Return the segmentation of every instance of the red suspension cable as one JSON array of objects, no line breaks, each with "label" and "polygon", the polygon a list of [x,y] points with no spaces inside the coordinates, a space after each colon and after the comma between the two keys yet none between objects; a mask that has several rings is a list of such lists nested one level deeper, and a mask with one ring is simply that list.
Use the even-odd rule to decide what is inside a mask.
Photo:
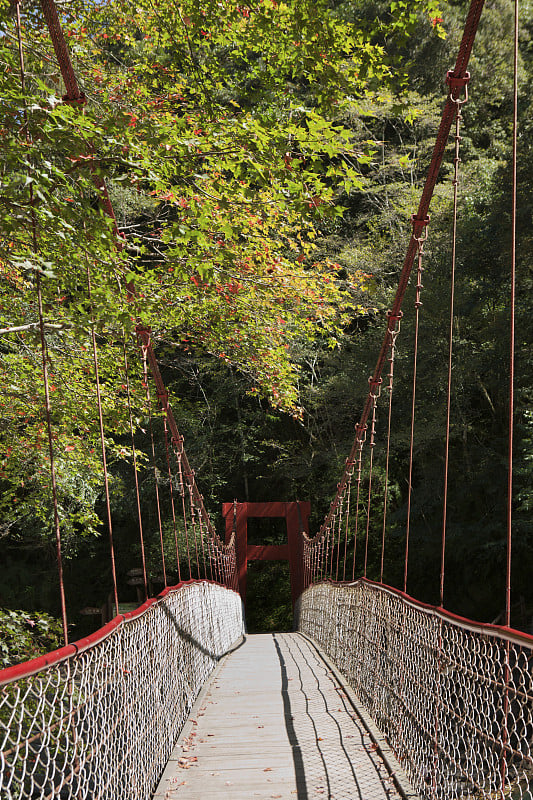
[{"label": "red suspension cable", "polygon": [[387,435],[384,496],[383,519],[381,549],[380,576],[380,583],[383,583],[385,544],[388,502],[389,467],[390,455],[391,428],[393,387],[394,379],[394,368],[396,341],[400,331],[400,327],[402,312],[395,322],[396,328],[390,328],[390,312],[388,312],[389,321],[388,330],[390,337],[389,376],[389,383],[388,387],[389,393]]},{"label": "red suspension cable", "polygon": [[343,519],[343,510],[345,499],[343,496],[339,507],[338,524],[338,533],[337,556],[336,561],[335,580],[338,581],[339,565],[341,545],[341,531]]},{"label": "red suspension cable", "polygon": [[511,286],[510,309],[510,360],[509,383],[509,420],[508,453],[507,512],[507,545],[506,568],[506,593],[505,615],[506,625],[510,627],[511,607],[511,576],[512,554],[512,515],[513,493],[514,400],[515,358],[515,319],[516,297],[516,246],[517,224],[517,148],[518,126],[518,57],[519,35],[518,21],[519,15],[518,0],[515,0],[514,14],[513,105],[512,182],[511,225]]},{"label": "red suspension cable", "polygon": [[[513,126],[511,224],[511,266],[510,329],[509,401],[507,501],[505,592],[505,625],[509,628],[511,624],[511,592],[513,476],[514,422],[515,337],[516,277],[517,177],[518,98],[519,1],[514,1],[514,46],[513,69]],[[510,643],[506,642],[504,681],[504,697],[502,727],[501,734],[503,745],[501,764],[501,797],[506,794],[509,770],[507,744],[509,739],[510,691],[512,676],[510,657]]]},{"label": "red suspension cable", "polygon": [[353,463],[352,466],[352,471],[348,475],[347,492],[345,522],[344,552],[343,571],[343,581],[347,580],[346,579],[347,548],[349,529],[350,514],[351,492],[353,469]]},{"label": "red suspension cable", "polygon": [[[57,485],[51,416],[51,408],[47,361],[48,357],[45,334],[43,308],[41,279],[41,275],[37,271],[36,278],[36,291],[37,297],[43,380],[45,397],[45,414],[46,418],[51,480],[55,539],[63,638],[66,646],[68,642],[68,626],[62,557],[61,534],[58,507]],[[21,87],[24,100],[24,107],[23,116],[26,141],[30,141],[28,126],[28,116],[26,100],[25,70],[21,28],[20,0],[15,0],[15,7]],[[32,244],[34,252],[38,253],[37,224],[34,203],[33,182],[29,182],[29,193],[31,220]]]},{"label": "red suspension cable", "polygon": [[181,575],[179,549],[178,543],[176,519],[173,486],[173,479],[170,462],[167,421],[165,416],[163,421],[164,423],[164,429],[165,447],[167,466],[169,481],[169,487],[174,535],[175,543],[178,578],[178,582],[181,582]]},{"label": "red suspension cable", "polygon": [[153,431],[151,401],[151,396],[148,379],[146,359],[146,348],[142,346],[143,379],[145,386],[147,410],[148,411],[152,458],[152,465],[154,476],[155,491],[159,533],[164,585],[167,589],[167,579],[162,521],[158,482],[156,458],[155,445]]},{"label": "red suspension cable", "polygon": [[189,537],[185,496],[185,486],[183,477],[183,473],[181,452],[178,451],[178,470],[179,476],[180,494],[182,501],[182,509],[184,524],[184,528],[186,545],[188,568],[189,576],[189,580],[192,579],[191,557],[190,550]]},{"label": "red suspension cable", "polygon": [[108,472],[107,467],[106,449],[103,420],[103,411],[101,397],[99,367],[96,340],[94,311],[92,301],[92,292],[90,270],[89,263],[87,263],[87,275],[88,297],[90,305],[91,315],[91,338],[98,410],[99,428],[105,491],[107,520],[113,588],[116,612],[118,614],[119,610],[115,555],[114,547]]},{"label": "red suspension cable", "polygon": [[200,543],[202,559],[204,569],[203,576],[207,579],[207,568],[205,551],[204,534],[202,520],[201,515],[198,515],[198,523]]},{"label": "red suspension cable", "polygon": [[[440,583],[440,607],[444,606],[444,588],[447,512],[449,460],[452,370],[455,281],[457,232],[458,198],[459,168],[460,160],[460,126],[462,118],[462,106],[468,99],[468,87],[469,73],[461,82],[465,89],[465,99],[454,99],[456,110],[455,146],[454,161],[453,196],[453,217],[450,301],[449,336],[448,360],[446,420],[445,456],[443,499],[443,513],[441,543]],[[454,81],[453,77],[448,74],[447,81],[451,89]]]},{"label": "red suspension cable", "polygon": [[357,546],[357,541],[359,514],[361,477],[362,469],[362,451],[366,437],[366,424],[362,430],[359,425],[357,426],[356,441],[358,450],[357,455],[356,498],[355,531],[354,529],[354,548],[352,570],[352,580],[355,580],[355,570]]},{"label": "red suspension cable", "polygon": [[382,379],[380,379],[377,385],[371,385],[371,391],[373,400],[372,409],[369,448],[370,446],[369,475],[368,485],[367,508],[366,530],[365,543],[364,570],[364,577],[366,578],[367,574],[368,552],[370,521],[372,489],[373,467],[374,449],[375,445],[376,421],[377,401],[380,395]]},{"label": "red suspension cable", "polygon": [[132,450],[136,500],[139,533],[141,552],[143,577],[146,600],[148,597],[148,586],[146,562],[144,536],[141,507],[139,481],[138,476],[137,453],[135,444],[135,440],[131,399],[129,376],[129,368],[127,356],[126,342],[124,332],[123,335],[123,347],[124,365],[127,396],[129,422]]},{"label": "red suspension cable", "polygon": [[[195,558],[197,569],[197,577],[200,578],[200,569],[198,548],[196,523],[195,514],[195,508],[192,487],[190,479],[188,483],[189,507],[190,511],[191,526],[193,531],[194,541]],[[190,477],[191,478],[195,477],[192,474]]]},{"label": "red suspension cable", "polygon": [[[423,235],[417,236],[418,254],[417,281],[416,288],[415,311],[415,333],[413,359],[413,371],[411,417],[410,438],[409,472],[408,483],[408,497],[406,531],[404,566],[404,578],[403,591],[407,592],[407,580],[409,553],[410,528],[411,516],[413,460],[416,402],[417,374],[418,346],[419,328],[419,316],[421,304],[421,297],[423,266],[424,244],[427,239],[427,226],[429,222],[429,217],[424,221]],[[418,221],[413,218],[414,227]]]}]

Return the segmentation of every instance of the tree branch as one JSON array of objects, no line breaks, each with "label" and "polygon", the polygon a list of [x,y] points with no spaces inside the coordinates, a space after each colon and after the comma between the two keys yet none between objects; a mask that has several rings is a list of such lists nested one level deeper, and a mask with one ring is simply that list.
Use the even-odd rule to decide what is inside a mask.
[{"label": "tree branch", "polygon": [[[18,326],[14,326],[0,329],[0,335],[11,333],[33,330],[39,327],[39,322],[35,322],[22,325]],[[63,324],[48,323],[44,322],[44,328],[52,330],[63,330],[66,326]]]}]

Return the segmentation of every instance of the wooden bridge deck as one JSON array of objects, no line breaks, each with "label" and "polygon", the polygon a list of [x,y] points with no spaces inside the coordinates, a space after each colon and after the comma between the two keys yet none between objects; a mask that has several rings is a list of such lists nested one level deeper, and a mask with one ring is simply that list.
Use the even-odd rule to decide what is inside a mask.
[{"label": "wooden bridge deck", "polygon": [[320,800],[324,798],[354,800],[395,800],[415,796],[409,789],[399,767],[385,747],[382,752],[375,732],[365,724],[335,672],[313,644],[299,633],[247,636],[242,645],[224,658],[198,700],[164,773],[154,800],[271,800]]}]

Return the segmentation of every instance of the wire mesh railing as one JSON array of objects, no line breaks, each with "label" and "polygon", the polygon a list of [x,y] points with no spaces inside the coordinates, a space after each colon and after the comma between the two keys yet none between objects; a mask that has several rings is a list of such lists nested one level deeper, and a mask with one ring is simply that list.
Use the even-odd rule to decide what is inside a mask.
[{"label": "wire mesh railing", "polygon": [[93,636],[48,655],[0,672],[0,794],[3,800],[74,798],[81,800],[150,799],[181,728],[205,680],[220,658],[243,633],[242,602],[235,592],[206,581],[186,583],[168,590],[129,614],[118,617]]},{"label": "wire mesh railing", "polygon": [[362,579],[346,585],[317,584],[304,591],[298,606],[299,630],[313,638],[343,672],[361,702],[386,736],[421,800],[484,799],[532,800],[533,793],[533,637],[506,628],[474,623],[422,604],[393,589]]}]

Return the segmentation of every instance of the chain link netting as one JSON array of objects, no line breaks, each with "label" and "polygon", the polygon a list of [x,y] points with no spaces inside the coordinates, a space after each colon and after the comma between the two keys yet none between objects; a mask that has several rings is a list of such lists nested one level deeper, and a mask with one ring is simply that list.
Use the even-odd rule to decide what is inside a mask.
[{"label": "chain link netting", "polygon": [[105,638],[87,649],[39,671],[4,684],[0,691],[0,794],[3,800],[18,800],[54,798],[88,800],[143,800],[151,797],[178,735],[203,684],[217,662],[244,631],[240,597],[234,592],[212,583],[200,582],[177,588],[149,605],[144,613],[125,619]]},{"label": "chain link netting", "polygon": [[425,800],[450,800],[454,798],[526,800],[533,799],[533,640],[525,634],[457,619],[434,608],[424,606],[393,590],[361,579],[353,584],[338,586],[325,583],[312,586],[300,598],[298,610],[299,630],[313,637],[343,672],[361,702],[387,737],[418,795]]}]

